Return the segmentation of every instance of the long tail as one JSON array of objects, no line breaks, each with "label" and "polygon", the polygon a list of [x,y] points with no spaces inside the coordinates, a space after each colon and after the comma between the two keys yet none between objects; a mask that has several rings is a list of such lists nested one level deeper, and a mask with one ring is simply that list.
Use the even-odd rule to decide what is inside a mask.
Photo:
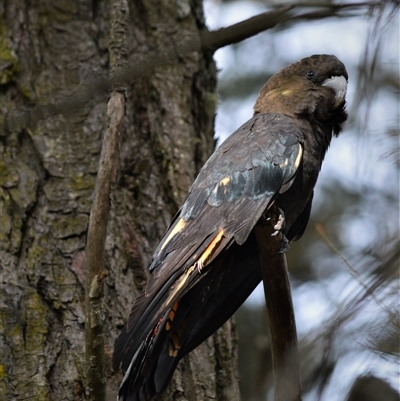
[{"label": "long tail", "polygon": [[[195,348],[219,328],[236,310],[240,306],[261,280],[261,275],[259,267],[258,251],[255,239],[246,242],[243,246],[233,245],[211,263],[207,272],[201,280],[165,311],[157,310],[155,323],[144,334],[141,327],[135,327],[127,332],[125,327],[116,342],[113,361],[115,371],[119,366],[122,360],[126,361],[122,363],[125,375],[119,391],[119,401],[149,401],[161,394],[167,387],[179,360]],[[142,309],[140,303],[146,303],[145,299],[141,298],[135,307],[136,313],[155,313],[154,307],[150,312]],[[143,318],[145,314],[140,321],[150,321]],[[141,338],[139,344],[137,338]]]}]

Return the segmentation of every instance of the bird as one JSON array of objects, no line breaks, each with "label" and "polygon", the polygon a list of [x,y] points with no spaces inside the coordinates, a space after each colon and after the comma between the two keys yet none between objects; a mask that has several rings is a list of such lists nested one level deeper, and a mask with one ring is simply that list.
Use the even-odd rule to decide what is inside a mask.
[{"label": "bird", "polygon": [[348,75],[344,65],[336,56],[321,54],[304,58],[281,70],[270,78],[262,88],[254,106],[254,115],[233,133],[218,147],[200,170],[181,207],[163,236],[149,264],[147,285],[136,301],[125,325],[115,342],[113,357],[113,368],[115,372],[121,367],[124,375],[118,394],[119,401],[150,401],[161,395],[167,388],[178,362],[224,324],[251,293],[261,280],[260,258],[255,233],[255,226],[274,204],[282,214],[284,223],[279,230],[289,243],[302,237],[309,219],[314,190],[323,160],[332,138],[339,135],[347,118],[345,107]]}]

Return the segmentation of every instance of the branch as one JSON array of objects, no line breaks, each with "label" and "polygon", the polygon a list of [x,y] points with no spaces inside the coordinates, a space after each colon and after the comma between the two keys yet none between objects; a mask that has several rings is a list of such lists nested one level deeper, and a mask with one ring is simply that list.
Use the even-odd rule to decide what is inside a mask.
[{"label": "branch", "polygon": [[[85,295],[86,317],[85,326],[87,382],[87,400],[92,401],[106,401],[106,384],[103,328],[104,320],[103,293],[103,280],[107,275],[104,269],[104,250],[110,207],[110,200],[111,186],[116,177],[119,154],[119,145],[125,111],[125,97],[123,92],[114,89],[108,102],[107,113],[109,120],[109,126],[104,135],[92,207],[90,215],[86,250],[87,266],[88,270]],[[120,68],[125,66],[126,62],[124,58],[126,54],[128,6],[125,0],[113,0],[111,7],[110,46],[111,73]]]},{"label": "branch", "polygon": [[302,388],[300,376],[296,328],[285,254],[279,252],[282,246],[282,234],[271,236],[274,231],[273,227],[278,220],[279,213],[274,206],[269,211],[269,215],[273,224],[266,224],[258,223],[255,229],[260,255],[265,296],[268,313],[272,347],[272,353],[274,373],[274,383],[275,401],[302,401]]},{"label": "branch", "polygon": [[294,6],[284,6],[270,12],[266,12],[250,18],[246,20],[215,31],[203,31],[201,37],[201,44],[204,51],[210,51],[214,52],[220,48],[242,41],[274,27],[282,21],[288,18],[288,12],[294,8]]},{"label": "branch", "polygon": [[[176,62],[190,52],[209,51],[213,52],[222,47],[244,40],[262,32],[277,26],[282,27],[300,22],[335,17],[345,17],[354,16],[354,14],[345,14],[349,10],[362,10],[373,7],[384,7],[395,2],[376,2],[371,2],[340,4],[319,4],[312,3],[296,5],[278,6],[275,10],[264,13],[228,27],[213,31],[204,30],[198,37],[188,38],[185,42],[178,44],[173,48],[149,52],[143,60],[137,62],[137,54],[131,56],[124,68],[117,73],[110,76],[98,76],[90,81],[85,85],[77,87],[75,94],[64,98],[59,102],[45,105],[26,110],[17,110],[4,117],[0,116],[0,136],[14,131],[18,131],[29,126],[33,126],[43,119],[61,114],[65,116],[71,115],[98,97],[109,93],[113,87],[122,85],[126,86],[139,79],[151,75],[157,67]],[[298,11],[306,8],[311,10],[303,13]]]}]

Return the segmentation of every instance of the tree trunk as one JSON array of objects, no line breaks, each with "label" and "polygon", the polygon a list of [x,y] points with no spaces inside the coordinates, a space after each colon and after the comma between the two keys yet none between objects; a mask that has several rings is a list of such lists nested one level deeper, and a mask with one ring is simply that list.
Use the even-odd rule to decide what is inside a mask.
[{"label": "tree trunk", "polygon": [[[84,323],[85,248],[89,215],[103,133],[106,128],[106,99],[97,99],[93,103],[75,112],[72,117],[56,116],[40,122],[36,127],[0,137],[0,237],[1,245],[0,398],[6,400],[80,400],[85,398]],[[215,66],[211,55],[194,53],[184,56],[177,55],[177,64],[160,67],[149,77],[136,82],[126,90],[126,111],[118,177],[111,199],[111,211],[106,242],[106,267],[109,274],[105,282],[107,399],[114,400],[122,375],[111,372],[110,363],[114,341],[126,319],[135,298],[145,281],[145,269],[161,236],[177,210],[198,170],[213,150],[213,121],[216,103],[215,84]],[[31,105],[45,104],[72,93],[98,73],[106,73],[108,66],[109,1],[43,0],[34,3],[21,0],[6,0],[0,3],[0,90],[2,119],[10,111]],[[229,322],[181,362],[164,400],[239,400],[236,361],[236,336],[233,324]],[[138,60],[143,59],[150,50],[170,48],[205,28],[201,1],[130,1],[129,5],[130,18],[128,47]]]}]

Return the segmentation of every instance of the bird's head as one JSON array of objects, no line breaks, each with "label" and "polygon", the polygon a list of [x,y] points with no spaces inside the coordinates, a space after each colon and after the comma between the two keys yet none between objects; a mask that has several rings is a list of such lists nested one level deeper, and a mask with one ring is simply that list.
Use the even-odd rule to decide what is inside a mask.
[{"label": "bird's head", "polygon": [[255,114],[260,113],[281,113],[291,117],[313,119],[322,124],[331,126],[336,135],[340,132],[342,123],[346,120],[347,116],[345,110],[345,98],[347,90],[348,75],[344,64],[336,57],[332,55],[314,55],[303,59],[283,69],[269,79],[262,89],[254,107]]}]

